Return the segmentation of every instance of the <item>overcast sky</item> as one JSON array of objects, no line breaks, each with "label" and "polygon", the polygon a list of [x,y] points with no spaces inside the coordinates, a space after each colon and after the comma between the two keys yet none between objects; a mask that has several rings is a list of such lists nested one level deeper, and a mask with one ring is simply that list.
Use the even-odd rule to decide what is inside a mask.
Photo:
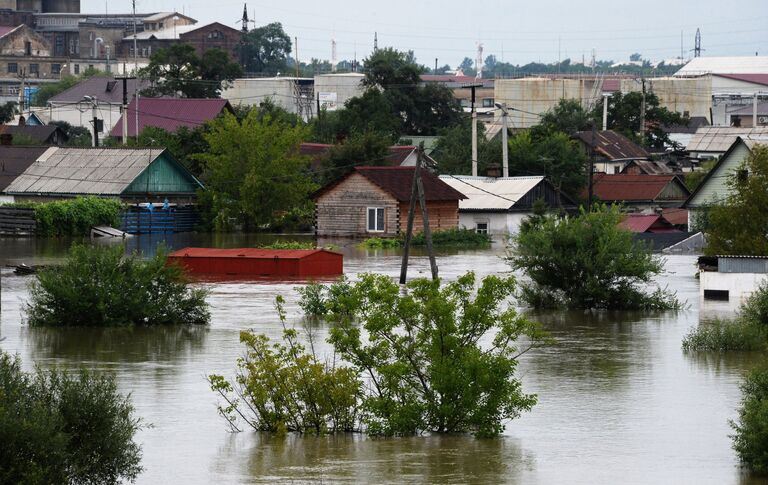
[{"label": "overcast sky", "polygon": [[[599,60],[627,60],[631,53],[637,52],[654,61],[681,56],[681,30],[685,57],[692,55],[696,27],[701,28],[704,56],[768,54],[768,0],[632,0],[525,0],[478,0],[468,1],[446,0],[385,0],[376,2],[331,0],[247,1],[249,16],[259,25],[279,21],[292,38],[298,36],[298,54],[302,61],[331,58],[331,39],[336,39],[339,60],[365,57],[372,51],[374,32],[378,32],[379,46],[414,51],[419,62],[432,67],[437,57],[440,65],[449,64],[454,67],[465,57],[475,58],[478,41],[484,45],[484,57],[492,53],[500,60],[520,64],[536,61],[548,63],[567,58],[589,61],[593,48]],[[243,2],[231,0],[136,0],[137,12],[182,11],[203,24],[216,21],[238,28],[237,20],[242,16]],[[81,0],[82,12],[104,12],[108,2],[109,12],[130,11],[130,0]]]}]

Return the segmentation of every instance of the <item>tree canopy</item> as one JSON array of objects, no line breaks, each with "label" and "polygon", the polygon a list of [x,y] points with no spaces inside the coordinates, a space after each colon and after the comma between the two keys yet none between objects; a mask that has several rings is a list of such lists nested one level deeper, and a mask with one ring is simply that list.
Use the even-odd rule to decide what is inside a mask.
[{"label": "tree canopy", "polygon": [[707,229],[705,229],[707,245],[704,251],[708,254],[768,255],[768,145],[756,145],[741,167],[728,175],[726,182],[729,194],[724,204],[712,206],[709,210]]},{"label": "tree canopy", "polygon": [[292,48],[291,38],[284,31],[281,23],[275,22],[251,30],[243,36],[239,51],[246,72],[273,76],[286,71],[289,58]]},{"label": "tree canopy", "polygon": [[201,194],[201,203],[205,205],[213,224],[221,230],[239,226],[256,229],[265,227],[277,221],[282,214],[307,205],[309,195],[316,187],[309,173],[309,161],[299,153],[299,145],[306,138],[307,130],[304,126],[292,126],[281,119],[273,119],[271,114],[260,114],[258,107],[252,108],[242,120],[229,113],[210,122],[208,131],[203,136],[210,149],[195,156],[203,166],[203,178],[208,189]]},{"label": "tree canopy", "polygon": [[242,74],[242,70],[238,64],[229,60],[228,54],[220,49],[207,49],[201,59],[192,45],[179,43],[164,49],[160,49],[152,54],[149,65],[139,71],[139,76],[147,79],[151,82],[151,86],[143,91],[142,95],[153,96],[179,96],[189,98],[215,98],[220,97],[222,89],[226,88],[234,79]]}]

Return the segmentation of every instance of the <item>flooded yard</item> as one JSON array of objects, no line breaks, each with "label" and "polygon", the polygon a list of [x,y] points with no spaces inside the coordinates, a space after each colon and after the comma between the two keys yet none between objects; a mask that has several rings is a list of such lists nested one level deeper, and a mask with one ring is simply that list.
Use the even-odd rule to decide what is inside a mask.
[{"label": "flooded yard", "polygon": [[[271,483],[698,483],[766,483],[742,473],[731,447],[729,420],[735,417],[740,394],[737,388],[744,372],[759,362],[760,356],[747,354],[713,355],[686,355],[680,348],[682,338],[709,310],[701,311],[693,256],[669,256],[661,284],[670,286],[689,307],[685,311],[662,314],[573,312],[535,315],[558,341],[558,345],[526,353],[518,367],[525,391],[538,394],[539,402],[532,411],[509,423],[502,438],[487,440],[458,436],[373,439],[359,436],[271,437],[248,431],[233,435],[215,410],[216,401],[203,376],[213,372],[231,376],[242,350],[237,332],[251,328],[275,338],[282,332],[273,307],[274,296],[285,295],[291,317],[299,318],[294,283],[209,283],[212,323],[208,328],[34,329],[23,324],[23,307],[32,277],[13,276],[8,268],[2,268],[2,320],[0,326],[0,349],[20,355],[25,366],[85,366],[116,373],[121,390],[132,395],[138,415],[153,426],[139,432],[145,470],[138,484]],[[442,278],[450,280],[471,269],[482,275],[509,271],[502,258],[505,249],[499,245],[487,250],[442,252],[437,259]],[[0,263],[51,264],[62,258],[69,243],[0,238]],[[345,246],[345,273],[379,272],[395,276],[400,273],[398,251],[367,251]],[[227,237],[213,240],[179,239],[168,242],[174,248],[195,244],[225,247],[253,245],[253,237]],[[409,275],[429,275],[428,259],[416,252]],[[157,239],[134,238],[129,245],[151,251]]]}]

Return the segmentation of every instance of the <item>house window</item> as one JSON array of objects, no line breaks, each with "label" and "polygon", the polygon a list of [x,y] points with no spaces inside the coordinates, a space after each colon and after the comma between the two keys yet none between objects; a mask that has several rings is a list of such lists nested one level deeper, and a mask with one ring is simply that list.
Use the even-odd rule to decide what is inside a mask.
[{"label": "house window", "polygon": [[613,173],[616,174],[620,174],[621,172],[621,167],[617,165],[613,167]]},{"label": "house window", "polygon": [[39,64],[35,63],[31,63],[29,66],[29,68],[30,74],[35,75],[39,75]]},{"label": "house window", "polygon": [[481,234],[488,234],[488,222],[477,222],[476,225],[475,229],[476,233]]},{"label": "house window", "polygon": [[31,42],[27,41],[24,43],[25,49],[25,55],[30,56],[31,54]]},{"label": "house window", "polygon": [[54,75],[60,75],[61,71],[61,64],[56,63],[52,63],[54,64],[51,64],[51,74]]},{"label": "house window", "polygon": [[75,64],[74,67],[74,73],[75,75],[79,75],[80,73],[80,66],[79,64]]},{"label": "house window", "polygon": [[384,208],[378,207],[368,207],[367,210],[367,232],[384,232]]},{"label": "house window", "polygon": [[8,63],[7,68],[7,72],[10,73],[14,74],[18,72],[18,64],[16,63]]},{"label": "house window", "polygon": [[482,100],[482,107],[486,108],[490,108],[494,107],[494,98],[485,98],[483,99]]}]

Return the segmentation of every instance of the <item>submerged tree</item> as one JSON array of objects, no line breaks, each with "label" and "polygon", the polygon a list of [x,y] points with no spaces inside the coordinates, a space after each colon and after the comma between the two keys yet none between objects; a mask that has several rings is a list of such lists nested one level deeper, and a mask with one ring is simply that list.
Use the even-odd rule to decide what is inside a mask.
[{"label": "submerged tree", "polygon": [[[370,434],[405,435],[428,431],[438,433],[471,432],[481,436],[497,436],[503,429],[503,421],[515,418],[535,405],[536,397],[523,393],[520,381],[515,376],[517,357],[547,340],[540,327],[503,304],[513,295],[516,284],[512,277],[487,276],[475,291],[475,274],[469,273],[442,287],[438,281],[420,279],[409,282],[405,296],[394,281],[383,275],[366,274],[355,284],[340,283],[329,287],[324,304],[325,317],[334,323],[330,338],[335,350],[365,378],[367,383],[362,404],[365,427]],[[530,338],[521,349],[516,343],[523,334]]]},{"label": "submerged tree", "polygon": [[133,439],[136,433],[142,426],[129,399],[118,394],[114,377],[96,375],[86,370],[73,374],[57,370],[46,371],[39,369],[32,373],[22,371],[19,359],[0,352],[0,484],[117,484],[125,480],[134,481],[140,472],[141,448]]},{"label": "submerged tree", "polygon": [[735,431],[733,446],[741,462],[752,471],[761,475],[768,475],[768,369],[763,368],[754,370],[748,374],[741,387],[742,393],[742,398],[738,421],[730,423]]},{"label": "submerged tree", "polygon": [[553,215],[545,216],[514,237],[507,258],[513,268],[523,270],[531,282],[523,285],[522,298],[533,307],[557,307],[613,309],[673,309],[681,306],[674,295],[660,288],[649,294],[642,288],[663,270],[663,261],[657,257],[642,243],[634,240],[631,232],[618,227],[624,216],[617,207],[597,206],[591,213],[583,209],[577,217],[559,218]]}]

